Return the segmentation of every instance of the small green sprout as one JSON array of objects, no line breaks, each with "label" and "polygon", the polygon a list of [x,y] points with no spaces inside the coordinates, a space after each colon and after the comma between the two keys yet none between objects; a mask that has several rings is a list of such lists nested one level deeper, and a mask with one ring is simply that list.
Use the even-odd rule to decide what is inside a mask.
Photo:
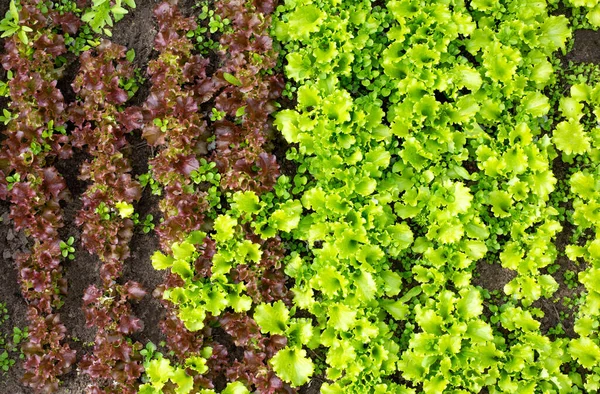
[{"label": "small green sprout", "polygon": [[148,233],[153,230],[155,226],[153,222],[154,218],[153,215],[149,214],[148,214],[144,220],[143,225],[143,232],[147,234]]},{"label": "small green sprout", "polygon": [[221,32],[225,30],[226,26],[230,25],[230,21],[227,19],[223,19],[218,15],[214,15],[210,17],[209,22],[209,31],[213,34],[217,32]]},{"label": "small green sprout", "polygon": [[19,327],[15,327],[13,328],[13,332],[12,341],[14,346],[13,351],[15,351],[17,346],[22,342],[28,337],[28,328],[26,327],[23,329],[17,328]]},{"label": "small green sprout", "polygon": [[559,264],[553,264],[549,266],[548,266],[547,270],[549,274],[553,274],[559,270],[560,266]]},{"label": "small green sprout", "polygon": [[56,131],[62,135],[66,135],[67,134],[66,127],[63,125],[59,125],[55,126],[53,119],[48,122],[47,128],[43,131],[42,132],[42,138],[52,140],[53,137]]},{"label": "small green sprout", "polygon": [[35,141],[32,141],[30,145],[31,152],[35,155],[37,155],[41,153],[44,149],[44,148],[42,145]]},{"label": "small green sprout", "polygon": [[6,177],[7,184],[7,189],[9,192],[13,188],[15,183],[21,182],[21,177],[19,173],[15,173],[14,175],[9,175],[11,176]]},{"label": "small green sprout", "polygon": [[61,240],[60,245],[61,253],[62,257],[67,258],[70,260],[74,260],[75,256],[74,255],[75,249],[73,245],[74,243],[74,236],[73,238],[72,236],[68,238],[66,242]]},{"label": "small green sprout", "polygon": [[7,372],[15,363],[15,360],[10,358],[10,357],[7,351],[6,350],[1,353],[0,354],[0,367],[3,372]]},{"label": "small green sprout", "polygon": [[65,44],[69,51],[77,55],[94,47],[96,47],[100,44],[100,40],[96,38],[94,34],[88,25],[83,25],[76,36],[72,36],[65,32]]},{"label": "small green sprout", "polygon": [[574,271],[570,270],[566,270],[563,275],[564,277],[565,283],[569,289],[573,289],[577,287],[578,286],[577,275]]},{"label": "small green sprout", "polygon": [[152,342],[148,342],[144,348],[140,352],[140,353],[144,358],[144,364],[149,363],[152,358],[156,357],[162,357],[162,354],[159,352],[157,352],[157,348],[155,344]]},{"label": "small green sprout", "polygon": [[141,225],[142,227],[142,231],[146,234],[153,230],[155,226],[153,222],[154,218],[153,215],[149,214],[144,218],[143,223],[140,219],[138,213],[134,213],[131,217],[133,221],[135,226]]},{"label": "small green sprout", "polygon": [[[132,98],[139,89],[144,79],[139,69],[136,69],[133,77],[128,79],[119,81],[119,86],[125,90],[128,94],[128,98]],[[130,52],[128,50],[128,55]]]},{"label": "small green sprout", "polygon": [[2,114],[1,116],[0,114],[0,122],[1,122],[5,125],[6,125],[13,120],[17,118],[17,116],[15,113],[14,115],[9,111],[7,109],[3,109]]},{"label": "small green sprout", "polygon": [[151,173],[146,173],[138,176],[138,180],[143,188],[144,188],[149,185],[151,187],[151,191],[153,195],[155,195],[160,196],[162,193],[162,189],[161,191],[160,184],[152,177]]},{"label": "small green sprout", "polygon": [[212,113],[210,115],[210,119],[213,121],[219,121],[221,120],[225,117],[226,113],[224,111],[220,111],[213,107],[212,109]]},{"label": "small green sprout", "polygon": [[4,18],[0,22],[0,32],[2,32],[0,38],[4,38],[12,36],[16,34],[21,42],[26,45],[28,45],[29,41],[27,34],[33,31],[30,27],[21,25],[20,23],[19,12],[15,0],[11,0],[9,5],[9,9],[6,13]]},{"label": "small green sprout", "polygon": [[99,214],[102,219],[105,220],[111,220],[110,209],[104,202],[101,202],[95,210],[95,213]]},{"label": "small green sprout", "polygon": [[168,123],[169,123],[168,119],[163,119],[157,118],[153,120],[153,124],[159,128],[161,132],[166,132],[168,129]]},{"label": "small green sprout", "polygon": [[92,6],[82,16],[82,21],[88,23],[92,30],[97,33],[103,33],[110,37],[112,36],[110,28],[112,28],[115,22],[119,21],[128,13],[127,9],[123,8],[123,4],[132,8],[136,8],[135,0],[115,0],[114,2],[109,0],[93,0]]}]

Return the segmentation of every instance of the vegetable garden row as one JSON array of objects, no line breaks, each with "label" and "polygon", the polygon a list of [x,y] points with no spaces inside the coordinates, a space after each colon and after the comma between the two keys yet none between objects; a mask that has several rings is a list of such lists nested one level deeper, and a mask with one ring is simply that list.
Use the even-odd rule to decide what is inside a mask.
[{"label": "vegetable garden row", "polygon": [[[564,59],[575,28],[595,29],[600,23],[599,0],[284,0],[198,0],[192,16],[183,15],[176,0],[160,2],[154,9],[156,33],[148,68],[135,69],[133,52],[111,41],[111,33],[136,6],[134,0],[13,0],[0,28],[5,46],[0,60],[7,75],[0,88],[7,100],[0,154],[0,198],[8,201],[16,230],[23,230],[32,243],[31,252],[15,260],[22,294],[27,303],[28,337],[24,344],[24,383],[38,393],[61,391],[61,379],[74,368],[90,379],[89,393],[292,393],[318,389],[321,393],[596,393],[600,388],[600,79],[599,65],[568,65]],[[73,258],[73,239],[60,239],[59,230],[65,226],[65,201],[77,199],[77,244],[99,259],[98,280],[84,291],[82,303],[88,327],[95,329],[94,347],[83,356],[72,349],[60,312],[69,287],[65,277]],[[124,276],[124,267],[131,262],[131,238],[139,231],[156,234],[160,247],[151,257],[152,267],[165,272],[164,283],[154,290]],[[133,304],[152,295],[162,300],[164,348],[137,341],[145,323],[133,313]],[[79,196],[70,191],[57,165],[75,153],[86,157],[77,171],[87,187]],[[153,149],[147,175],[132,175],[131,135],[139,135]],[[500,292],[480,286],[478,266],[498,265],[512,276]],[[542,326],[541,299],[557,305],[569,298],[573,311],[550,329]],[[146,189],[157,198],[160,216],[142,218],[136,210]],[[68,95],[62,85],[66,65],[78,65]],[[142,85],[149,87],[141,105],[131,104]],[[571,298],[558,295],[571,287],[582,290]]]}]

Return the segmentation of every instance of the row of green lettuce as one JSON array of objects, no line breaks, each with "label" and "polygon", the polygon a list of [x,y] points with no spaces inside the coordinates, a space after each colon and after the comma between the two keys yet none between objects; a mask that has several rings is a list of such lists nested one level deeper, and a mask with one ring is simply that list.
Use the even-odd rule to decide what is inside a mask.
[{"label": "row of green lettuce", "polygon": [[[421,1],[389,0],[384,8],[368,0],[290,0],[279,6],[273,34],[285,55],[285,72],[295,88],[296,108],[279,111],[274,124],[290,145],[286,158],[298,163],[295,177],[281,176],[273,192],[258,195],[249,191],[227,195],[229,211],[215,219],[212,237],[217,244],[208,281],[194,281],[194,264],[206,234],[198,232],[172,247],[172,255],[154,254],[153,263],[156,269],[169,268],[183,279],[184,286],[166,291],[164,296],[179,305],[179,316],[190,330],[202,330],[206,314],[219,315],[228,310],[251,312],[263,333],[287,338],[287,345],[269,360],[278,377],[298,388],[317,375],[324,377],[322,393],[479,393],[485,386],[490,393],[559,393],[598,392],[600,377],[600,350],[598,339],[600,244],[596,239],[600,217],[599,135],[600,90],[583,83],[574,85],[555,112],[550,94],[558,89],[556,52],[565,48],[572,33],[569,20],[557,11],[557,1],[529,0],[500,1],[462,0]],[[575,322],[576,338],[547,336],[540,329],[540,311],[532,306],[538,299],[551,297],[560,285],[547,271],[559,255],[554,241],[566,224],[594,234],[567,247],[571,260],[584,259],[589,266],[578,278],[588,291]],[[240,235],[249,226],[262,239],[280,236],[287,244],[286,273],[292,280],[293,306],[281,302],[253,306],[244,286],[229,275],[234,266],[260,261],[261,246]],[[488,320],[484,314],[484,291],[473,280],[475,265],[484,260],[514,272],[514,278],[503,287],[508,301],[495,309],[498,319]],[[574,212],[568,215],[569,223],[562,220],[553,163],[558,157],[574,166],[567,179]],[[571,1],[564,5],[581,26],[598,26],[600,13],[598,1]],[[170,376],[184,383],[186,369],[162,359],[149,362],[150,370],[170,370]],[[190,368],[202,371],[209,353],[190,359]],[[239,382],[227,386],[225,393],[245,393],[252,389]]]}]

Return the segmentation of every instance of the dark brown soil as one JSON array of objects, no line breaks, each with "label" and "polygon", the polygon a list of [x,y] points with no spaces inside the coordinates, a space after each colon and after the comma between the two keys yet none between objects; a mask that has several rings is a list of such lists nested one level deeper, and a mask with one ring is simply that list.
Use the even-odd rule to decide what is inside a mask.
[{"label": "dark brown soil", "polygon": [[483,260],[476,263],[475,274],[476,277],[473,281],[474,286],[479,286],[490,291],[498,291],[502,292],[505,285],[513,279],[516,275],[514,271],[502,267],[499,262],[488,262]]},{"label": "dark brown soil", "polygon": [[574,45],[572,51],[566,56],[567,60],[574,61],[572,62],[600,63],[600,31],[582,30],[577,30],[574,35]]}]

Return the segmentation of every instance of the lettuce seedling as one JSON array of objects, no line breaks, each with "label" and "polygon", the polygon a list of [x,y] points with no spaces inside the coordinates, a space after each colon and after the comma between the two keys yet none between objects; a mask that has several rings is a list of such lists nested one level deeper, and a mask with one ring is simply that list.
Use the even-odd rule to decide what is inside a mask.
[{"label": "lettuce seedling", "polygon": [[7,190],[10,191],[12,190],[15,184],[21,182],[21,177],[19,173],[15,173],[15,174],[7,176],[6,178],[7,186]]},{"label": "lettuce seedling", "polygon": [[9,5],[9,9],[6,13],[4,18],[0,22],[0,32],[2,32],[1,38],[9,37],[15,34],[19,37],[19,39],[23,44],[27,45],[29,41],[27,34],[33,31],[30,27],[26,26],[20,24],[19,12],[15,0],[11,0]]},{"label": "lettuce seedling", "polygon": [[75,249],[73,246],[74,241],[74,237],[70,236],[67,241],[61,241],[60,244],[61,253],[62,257],[67,258],[70,260],[74,260],[75,256],[74,255]]},{"label": "lettuce seedling", "polygon": [[14,119],[16,119],[18,115],[12,113],[6,109],[3,109],[2,114],[1,116],[0,114],[0,122],[1,122],[5,125],[6,125]]},{"label": "lettuce seedling", "polygon": [[123,8],[123,5],[127,5],[131,8],[136,8],[135,0],[115,0],[113,5],[111,0],[93,0],[91,8],[86,11],[82,17],[82,21],[88,23],[94,32],[98,33],[105,32],[103,33],[110,37],[112,36],[111,30],[105,26],[113,27],[113,22],[118,22],[128,13],[127,9]]}]

